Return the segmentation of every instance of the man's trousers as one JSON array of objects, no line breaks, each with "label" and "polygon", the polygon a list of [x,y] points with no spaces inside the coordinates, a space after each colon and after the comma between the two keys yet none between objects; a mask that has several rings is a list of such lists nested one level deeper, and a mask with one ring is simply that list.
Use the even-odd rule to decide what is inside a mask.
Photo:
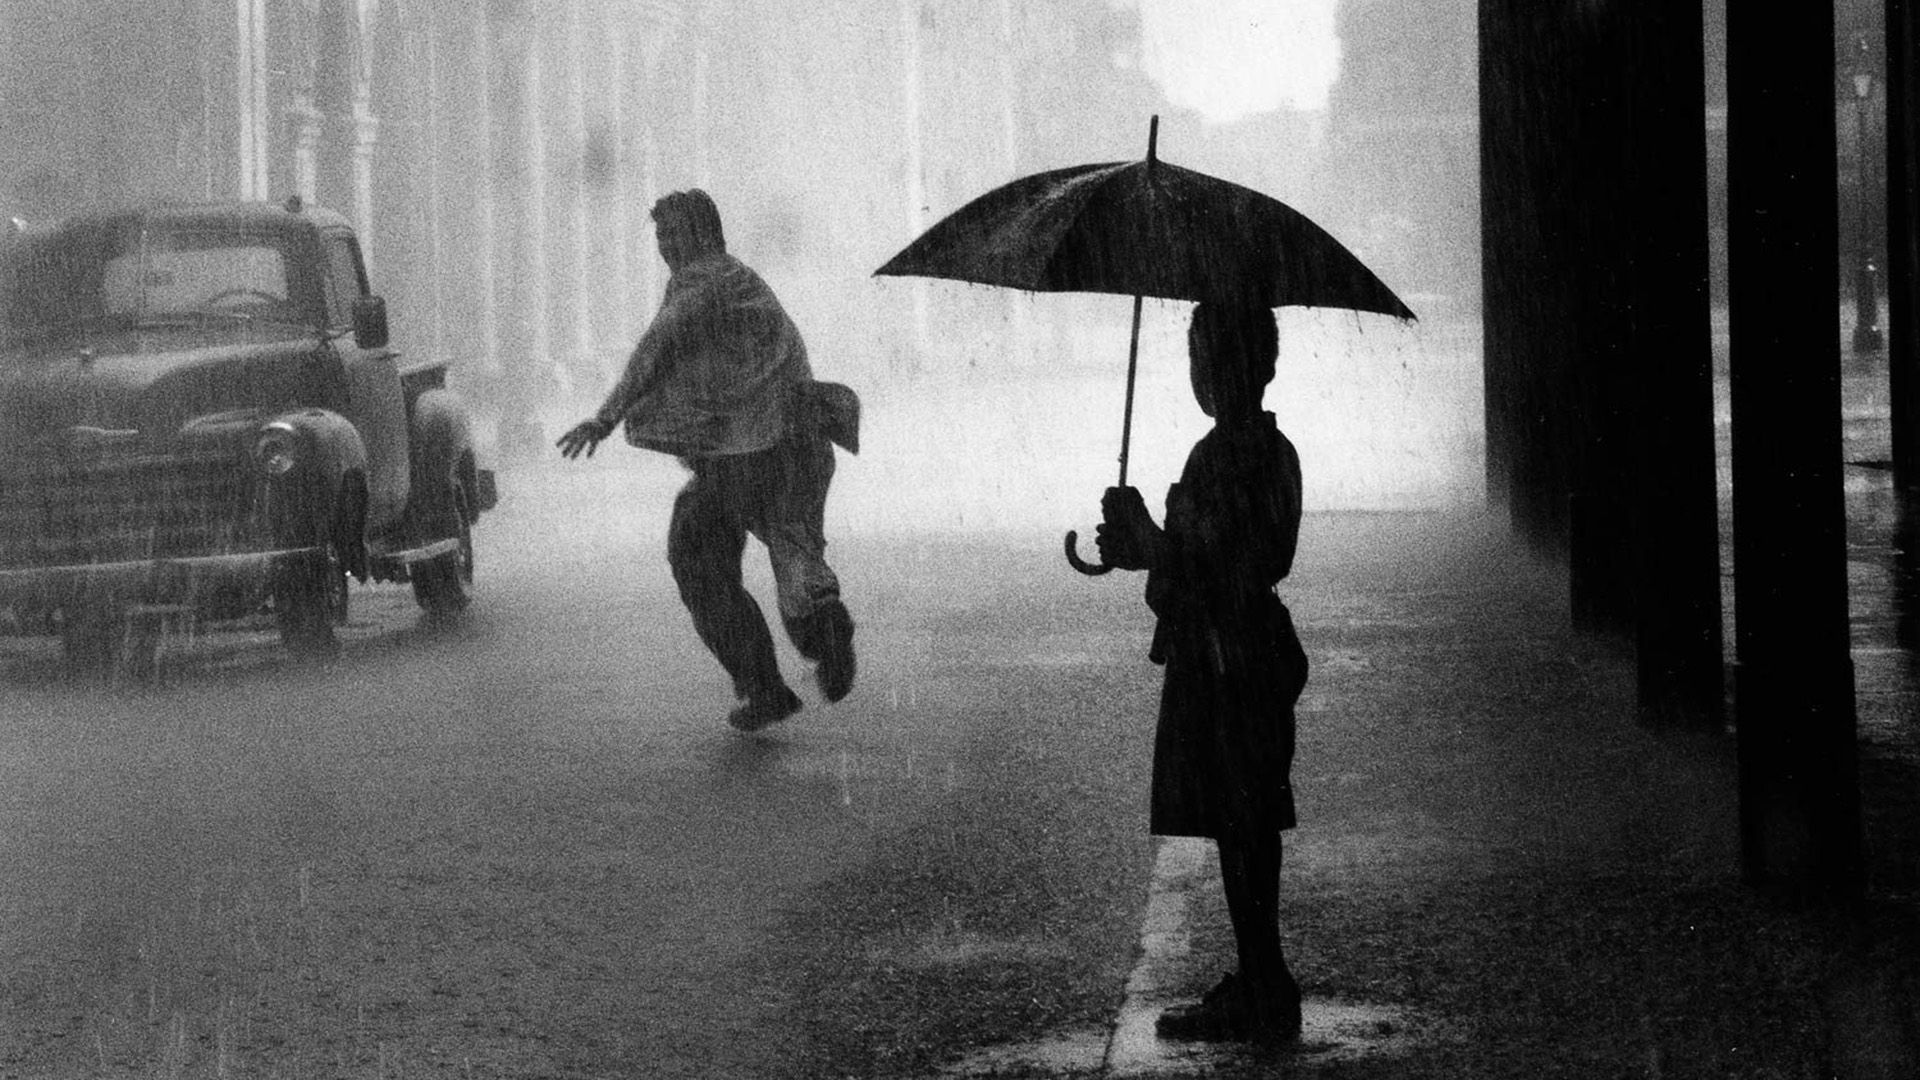
[{"label": "man's trousers", "polygon": [[743,586],[742,565],[746,538],[750,533],[766,545],[776,583],[779,612],[791,640],[804,658],[819,661],[828,645],[825,610],[839,605],[839,582],[824,558],[823,510],[835,465],[832,443],[810,431],[764,450],[742,455],[683,459],[694,473],[676,499],[669,528],[668,558],[677,587],[700,637],[732,678],[737,698],[757,699],[784,686],[769,629],[758,604]]}]

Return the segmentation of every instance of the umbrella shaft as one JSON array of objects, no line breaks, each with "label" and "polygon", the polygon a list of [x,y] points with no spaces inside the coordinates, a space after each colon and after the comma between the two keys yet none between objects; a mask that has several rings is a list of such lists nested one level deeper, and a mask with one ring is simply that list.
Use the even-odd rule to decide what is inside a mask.
[{"label": "umbrella shaft", "polygon": [[1130,446],[1130,434],[1137,369],[1137,359],[1142,312],[1143,296],[1136,295],[1134,299],[1132,317],[1123,419],[1123,427],[1120,453],[1118,487],[1125,487],[1127,483],[1127,474]]}]

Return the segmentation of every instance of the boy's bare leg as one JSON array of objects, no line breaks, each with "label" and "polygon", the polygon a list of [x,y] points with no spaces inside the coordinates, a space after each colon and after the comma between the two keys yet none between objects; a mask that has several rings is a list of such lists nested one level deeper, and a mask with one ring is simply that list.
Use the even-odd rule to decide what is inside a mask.
[{"label": "boy's bare leg", "polygon": [[1298,1027],[1299,988],[1285,960],[1278,927],[1282,842],[1279,833],[1220,841],[1219,853],[1224,891],[1238,949],[1241,981],[1261,1014],[1255,1018],[1263,1026]]}]

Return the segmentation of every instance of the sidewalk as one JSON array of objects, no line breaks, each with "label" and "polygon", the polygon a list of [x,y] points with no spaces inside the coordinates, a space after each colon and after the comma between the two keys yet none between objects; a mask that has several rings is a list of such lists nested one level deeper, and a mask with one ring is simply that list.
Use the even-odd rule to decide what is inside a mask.
[{"label": "sidewalk", "polygon": [[1734,738],[1728,733],[1655,731],[1636,724],[1632,657],[1569,628],[1564,575],[1508,543],[1504,527],[1474,512],[1309,514],[1294,575],[1283,587],[1314,665],[1300,708],[1300,746],[1294,774],[1302,826],[1288,835],[1282,890],[1282,935],[1307,996],[1300,1044],[1273,1052],[1159,1043],[1151,1029],[1161,1008],[1194,999],[1235,963],[1211,843],[1162,839],[1142,905],[1137,951],[1103,1043],[1062,1039],[980,1053],[947,1075],[1011,1077],[1339,1077],[1343,1078],[1724,1077],[1908,1078],[1920,1074],[1920,896],[1912,870],[1920,772],[1911,767],[1913,677],[1861,699],[1863,737],[1872,879],[1868,901],[1847,913],[1799,911],[1745,886],[1739,879]]},{"label": "sidewalk", "polygon": [[[1866,901],[1849,912],[1800,912],[1745,887],[1739,879],[1734,735],[1652,731],[1635,724],[1632,655],[1570,630],[1564,572],[1518,551],[1500,525],[1466,513],[1310,516],[1294,576],[1284,587],[1315,664],[1300,711],[1301,829],[1290,835],[1283,885],[1284,934],[1310,1001],[1303,1045],[1277,1059],[1229,1056],[1187,1061],[1193,1074],[1372,1077],[1693,1076],[1890,1078],[1920,1076],[1920,659],[1913,650],[1914,576],[1896,564],[1897,507],[1885,472],[1846,469],[1849,583],[1868,881]],[[1185,878],[1191,949],[1161,976],[1173,1001],[1199,994],[1233,961],[1231,938],[1211,859]],[[1844,368],[1848,460],[1886,457],[1885,359],[1862,358]],[[1726,460],[1722,459],[1722,541],[1731,575]]]},{"label": "sidewalk", "polygon": [[[1860,912],[1839,916],[1793,912],[1742,886],[1738,877],[1733,737],[1653,731],[1635,725],[1631,658],[1568,629],[1563,577],[1507,544],[1499,527],[1469,515],[1316,515],[1303,530],[1301,562],[1285,587],[1315,670],[1302,704],[1296,777],[1303,826],[1288,837],[1282,928],[1310,1006],[1301,1047],[1275,1060],[1198,1057],[1186,1064],[1210,1075],[1525,1077],[1542,1076],[1920,1076],[1913,1004],[1920,966],[1911,875],[1887,874],[1911,853],[1876,843],[1874,898]],[[1190,951],[1169,961],[1168,999],[1197,995],[1232,964],[1232,944],[1211,858],[1185,878]],[[1914,775],[1871,770],[1867,802],[1885,817]],[[1869,839],[1893,840],[1882,820]]]}]

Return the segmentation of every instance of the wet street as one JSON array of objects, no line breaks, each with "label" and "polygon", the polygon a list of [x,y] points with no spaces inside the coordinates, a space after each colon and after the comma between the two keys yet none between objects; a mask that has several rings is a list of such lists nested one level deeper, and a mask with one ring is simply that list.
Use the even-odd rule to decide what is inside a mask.
[{"label": "wet street", "polygon": [[[1731,738],[1635,726],[1630,655],[1568,628],[1563,572],[1530,560],[1474,513],[1313,511],[1287,595],[1315,666],[1301,709],[1301,829],[1288,838],[1282,926],[1308,1001],[1303,1045],[1280,1062],[1170,1050],[1149,1035],[1156,1010],[1206,989],[1232,955],[1207,845],[1150,842],[1143,821],[1156,677],[1137,577],[1079,578],[1059,557],[1059,495],[1008,470],[990,494],[936,502],[943,465],[900,452],[929,419],[876,395],[870,455],[844,467],[830,552],[860,625],[861,680],[842,704],[824,705],[790,647],[781,656],[807,709],[758,737],[729,731],[727,681],[697,644],[664,564],[665,514],[681,475],[669,461],[635,455],[507,470],[500,509],[479,525],[479,599],[457,624],[424,623],[404,587],[355,588],[342,657],[323,666],[292,663],[263,624],[167,640],[157,682],[71,679],[51,642],[6,641],[0,662],[0,1077],[334,1077],[1535,1076],[1551,1065],[1570,1075],[1880,1075],[1912,971],[1914,686],[1884,474],[1848,470],[1864,796],[1877,916],[1862,923],[1813,920],[1771,904],[1738,882]],[[1848,375],[1849,458],[1870,460],[1884,447],[1884,411],[1871,365]],[[1310,478],[1338,473],[1309,422],[1300,441]],[[1051,431],[1000,401],[967,422]],[[935,516],[1000,508],[999,529],[940,528]],[[1152,490],[1178,450],[1149,443],[1140,486]],[[750,546],[748,588],[770,601],[771,575]],[[1028,394],[1018,408],[1061,411],[1061,395]],[[1068,429],[1059,444],[1101,447],[1096,435]]]},{"label": "wet street", "polygon": [[[846,702],[824,706],[795,654],[782,654],[808,709],[762,736],[739,736],[722,722],[732,695],[677,604],[654,521],[586,533],[563,523],[594,518],[596,485],[625,483],[624,474],[537,469],[504,477],[502,509],[479,527],[480,598],[458,626],[425,625],[404,587],[356,587],[343,656],[326,666],[294,666],[264,629],[168,640],[161,684],[71,682],[53,644],[13,642],[5,656],[0,791],[0,1076],[822,1076],[929,1060],[951,1046],[1103,1020],[1125,978],[1152,853],[1139,821],[1152,696],[1136,588],[1089,588],[1061,564],[1054,541],[1022,547],[853,538],[832,548],[860,627],[861,681]],[[756,545],[748,584],[766,598],[770,582]]]},{"label": "wet street", "polygon": [[[765,1],[0,3],[0,581],[0,1080],[1120,1080],[1920,1077],[1920,495],[1893,487],[1893,376],[1914,350],[1916,17],[1910,4],[1648,6],[1151,0],[806,5]],[[1161,1041],[1157,1020],[1217,987],[1286,985],[1248,912],[1235,845],[1146,833],[1160,693],[1141,574],[1077,575],[1117,473],[1184,553],[1186,529],[1244,539],[1246,566],[1173,566],[1172,587],[1228,606],[1293,516],[1241,495],[1251,447],[1304,511],[1284,600],[1310,666],[1296,722],[1277,922],[1302,1001],[1299,1037],[1270,1047]],[[782,630],[765,545],[748,541],[745,570],[803,710],[752,735],[731,729],[732,684],[698,638],[665,557],[682,468],[670,454],[712,460],[715,505],[808,531],[832,461],[823,532],[857,632],[858,680],[831,704]],[[1639,698],[1665,667],[1712,699],[1653,715]],[[415,584],[333,586],[332,558]],[[1707,423],[1712,422],[1720,560],[1708,551]],[[1722,668],[1701,645],[1717,569]],[[1734,301],[1739,302],[1740,452],[1734,457]],[[716,538],[683,514],[676,555]],[[832,607],[807,650],[843,635]],[[471,607],[454,568],[478,563]]]},{"label": "wet street", "polygon": [[[1149,1022],[1160,1001],[1197,994],[1217,957],[1154,988],[1138,966],[1151,900],[1174,900],[1143,822],[1158,673],[1144,658],[1152,627],[1134,575],[1082,579],[1060,557],[1061,529],[1091,530],[1097,492],[1109,481],[1121,385],[1104,369],[1036,378],[1012,395],[934,378],[868,394],[867,453],[843,461],[828,519],[832,558],[859,626],[860,678],[850,698],[825,706],[793,650],[780,649],[806,710],[758,737],[726,728],[730,686],[695,638],[664,561],[666,517],[683,475],[669,459],[619,449],[571,466],[555,460],[503,470],[500,507],[477,525],[478,597],[467,616],[445,627],[423,621],[406,587],[355,587],[337,661],[302,666],[281,650],[267,622],[165,638],[156,680],[76,678],[61,667],[57,642],[7,639],[0,657],[0,1077],[923,1076],[1025,1059],[1034,1046],[1065,1045],[1046,1072],[1101,1070],[1117,1017]],[[1349,501],[1374,471],[1442,500],[1475,470],[1471,438],[1440,456],[1420,451],[1471,427],[1470,351],[1408,337],[1379,355],[1304,352],[1296,434],[1325,503]],[[1450,408],[1372,435],[1364,448],[1340,441],[1322,368],[1399,365],[1432,349],[1421,376]],[[1179,365],[1155,362],[1144,372],[1136,473],[1155,506],[1199,430]],[[763,549],[747,556],[748,588],[772,602]],[[1206,862],[1176,852],[1196,893],[1216,889]],[[1375,602],[1358,593],[1309,617],[1339,621]],[[1153,327],[1176,356],[1181,324],[1158,316]],[[1308,540],[1316,566],[1346,545]]]}]

